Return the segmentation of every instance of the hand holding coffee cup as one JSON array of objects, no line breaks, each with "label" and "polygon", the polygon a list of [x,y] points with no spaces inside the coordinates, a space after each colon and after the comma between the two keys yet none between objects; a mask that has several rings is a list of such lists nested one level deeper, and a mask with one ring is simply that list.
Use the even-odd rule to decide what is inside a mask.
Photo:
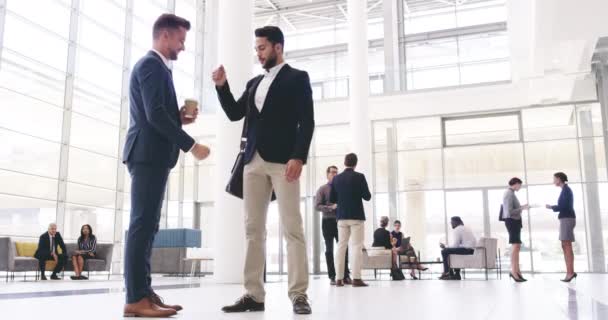
[{"label": "hand holding coffee cup", "polygon": [[184,108],[184,117],[187,118],[192,119],[196,118],[196,117],[198,110],[198,101],[193,99],[185,99]]}]

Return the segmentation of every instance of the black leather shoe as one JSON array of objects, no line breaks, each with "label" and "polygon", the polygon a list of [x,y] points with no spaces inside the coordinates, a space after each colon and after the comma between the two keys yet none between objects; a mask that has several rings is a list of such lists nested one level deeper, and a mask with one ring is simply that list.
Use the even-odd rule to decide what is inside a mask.
[{"label": "black leather shoe", "polygon": [[51,280],[62,280],[55,274],[54,274],[50,276]]},{"label": "black leather shoe", "polygon": [[334,279],[330,279],[330,285],[335,286],[336,284],[336,280]]},{"label": "black leather shoe", "polygon": [[41,276],[40,280],[44,281],[48,280],[46,276],[44,274],[42,275]]},{"label": "black leather shoe", "polygon": [[251,297],[247,295],[244,295],[232,305],[223,307],[222,311],[226,313],[237,313],[251,311],[249,312],[263,311],[265,310],[265,306],[263,302],[261,303],[257,302]]},{"label": "black leather shoe", "polygon": [[310,305],[306,296],[302,295],[298,296],[293,299],[293,312],[296,314],[311,314],[312,310]]}]

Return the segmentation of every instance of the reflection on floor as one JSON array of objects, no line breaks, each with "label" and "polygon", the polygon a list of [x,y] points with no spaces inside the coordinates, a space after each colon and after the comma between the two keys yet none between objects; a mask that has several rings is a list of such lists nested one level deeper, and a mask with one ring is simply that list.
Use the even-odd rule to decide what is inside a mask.
[{"label": "reflection on floor", "polygon": [[[287,286],[285,277],[273,278],[267,285],[266,313],[236,314],[221,314],[220,307],[234,301],[241,293],[241,286],[214,283],[212,278],[154,278],[156,291],[169,302],[182,304],[186,308],[175,319],[350,319],[354,320],[363,319],[515,319],[608,319],[608,275],[580,274],[576,282],[565,284],[558,281],[560,275],[528,275],[529,283],[516,284],[506,279],[485,281],[474,279],[459,282],[434,280],[393,282],[388,280],[370,281],[369,288],[331,287],[324,277],[312,277],[309,293],[313,308],[312,316],[293,316],[291,306],[286,296]],[[0,308],[3,319],[120,319],[124,295],[121,281],[117,279],[109,281],[100,280],[84,281],[11,282],[0,285]]]}]

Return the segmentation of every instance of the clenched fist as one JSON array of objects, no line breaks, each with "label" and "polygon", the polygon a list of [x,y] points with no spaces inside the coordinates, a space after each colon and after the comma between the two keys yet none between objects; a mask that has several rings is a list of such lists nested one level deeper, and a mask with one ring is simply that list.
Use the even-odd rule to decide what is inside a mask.
[{"label": "clenched fist", "polygon": [[226,73],[223,65],[220,65],[217,69],[213,71],[212,75],[212,79],[216,86],[220,87],[224,86],[227,80],[226,75]]},{"label": "clenched fist", "polygon": [[210,153],[210,149],[206,146],[201,144],[196,143],[194,147],[191,151],[194,157],[198,160],[203,160],[208,157]]}]

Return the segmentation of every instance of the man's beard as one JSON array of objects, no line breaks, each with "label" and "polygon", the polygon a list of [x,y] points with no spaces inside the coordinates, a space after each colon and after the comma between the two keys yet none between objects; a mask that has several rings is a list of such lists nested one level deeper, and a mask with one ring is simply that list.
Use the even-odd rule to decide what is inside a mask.
[{"label": "man's beard", "polygon": [[178,52],[173,50],[170,50],[169,55],[169,60],[177,60],[178,56]]},{"label": "man's beard", "polygon": [[270,57],[266,60],[266,61],[263,67],[264,69],[268,70],[277,65],[277,56],[275,55]]}]

